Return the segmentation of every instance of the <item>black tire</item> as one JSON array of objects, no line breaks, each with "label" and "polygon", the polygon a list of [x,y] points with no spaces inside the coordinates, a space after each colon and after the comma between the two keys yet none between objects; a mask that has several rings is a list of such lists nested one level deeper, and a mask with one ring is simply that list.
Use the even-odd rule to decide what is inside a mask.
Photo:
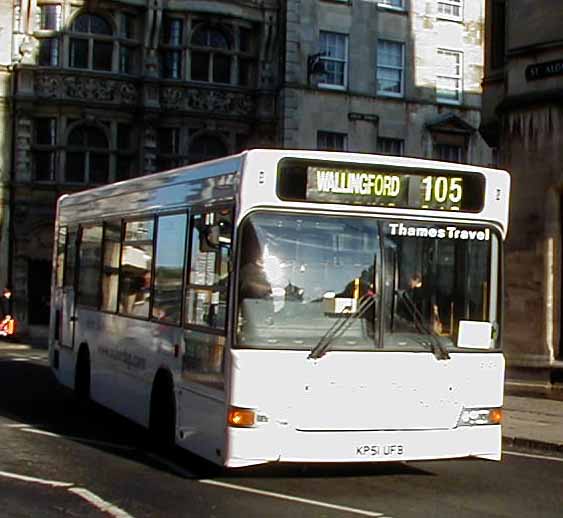
[{"label": "black tire", "polygon": [[151,398],[149,425],[149,430],[152,448],[160,452],[170,452],[173,448],[175,444],[176,413],[175,398],[173,388],[173,384],[169,374],[162,372],[157,375],[153,387]]},{"label": "black tire", "polygon": [[80,350],[78,356],[75,375],[75,393],[78,399],[82,402],[88,402],[90,399],[91,377],[91,370],[89,350],[85,345]]}]

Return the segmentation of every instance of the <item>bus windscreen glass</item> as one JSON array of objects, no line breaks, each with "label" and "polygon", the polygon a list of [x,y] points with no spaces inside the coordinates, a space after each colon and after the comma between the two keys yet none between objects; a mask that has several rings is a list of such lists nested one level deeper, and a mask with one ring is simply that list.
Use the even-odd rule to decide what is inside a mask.
[{"label": "bus windscreen glass", "polygon": [[473,172],[428,170],[382,166],[305,161],[293,159],[282,161],[279,166],[278,185],[278,194],[281,199],[291,201],[305,201],[319,203],[329,203],[452,211],[479,212],[483,207],[485,187],[485,180],[481,174]]},{"label": "bus windscreen glass", "polygon": [[[376,220],[372,218],[312,215],[254,213],[242,224],[238,301],[238,347],[273,349],[313,349],[332,326],[350,318],[341,331],[330,337],[330,350],[421,350],[437,339],[444,348],[459,348],[460,322],[484,330],[488,335],[482,343],[474,343],[476,349],[497,349],[498,306],[499,244],[497,234],[487,227],[386,220]],[[374,302],[366,307],[362,303],[369,298]]]}]

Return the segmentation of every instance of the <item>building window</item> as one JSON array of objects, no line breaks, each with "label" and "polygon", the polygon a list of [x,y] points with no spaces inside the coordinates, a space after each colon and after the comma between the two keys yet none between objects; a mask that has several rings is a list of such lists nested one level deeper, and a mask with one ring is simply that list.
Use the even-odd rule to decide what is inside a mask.
[{"label": "building window", "polygon": [[223,31],[217,28],[208,26],[204,26],[196,29],[193,34],[190,42],[191,46],[191,80],[228,84],[232,83],[231,82],[232,57],[231,52],[230,37]]},{"label": "building window", "polygon": [[135,141],[136,134],[134,129],[130,124],[118,123],[117,128],[116,141],[117,159],[115,175],[115,180],[119,181],[131,178],[137,175],[137,168],[138,166]]},{"label": "building window", "polygon": [[38,26],[40,30],[59,31],[61,24],[61,14],[62,10],[61,5],[51,4],[47,4],[45,5],[40,5],[38,9]]},{"label": "building window", "polygon": [[120,37],[132,40],[136,39],[136,18],[134,14],[126,12],[122,12],[120,16]]},{"label": "building window", "polygon": [[220,138],[210,135],[202,135],[194,138],[191,140],[189,148],[189,162],[191,164],[222,157],[228,155],[228,150],[226,146]]},{"label": "building window", "polygon": [[463,16],[463,0],[442,0],[438,2],[438,16],[444,18],[455,20],[462,20]]},{"label": "building window", "polygon": [[51,4],[46,5],[40,5],[37,12],[38,14],[36,25],[38,29],[35,35],[39,39],[38,60],[40,66],[59,66],[59,39],[57,33],[60,29],[61,25],[61,5]]},{"label": "building window", "polygon": [[403,96],[404,92],[403,77],[404,79],[404,43],[385,40],[378,40],[377,65],[377,93],[380,95],[398,97]]},{"label": "building window", "polygon": [[347,135],[342,133],[323,131],[318,131],[317,136],[317,150],[338,151],[347,151]]},{"label": "building window", "polygon": [[33,147],[33,174],[34,180],[42,182],[51,182],[56,180],[56,152],[57,130],[57,120],[54,118],[38,118],[34,120]]},{"label": "building window", "polygon": [[183,71],[182,62],[183,64],[183,44],[184,22],[182,19],[178,18],[165,17],[163,23],[161,59],[161,77],[168,79],[181,79]]},{"label": "building window", "polygon": [[59,63],[59,42],[57,38],[41,38],[39,41],[38,64],[41,66],[57,66]]},{"label": "building window", "polygon": [[444,161],[462,163],[466,161],[465,158],[466,154],[465,151],[465,147],[462,145],[448,144],[444,143],[436,142],[434,146],[433,158]]},{"label": "building window", "polygon": [[107,183],[109,178],[109,157],[108,140],[103,130],[95,126],[81,125],[74,128],[69,134],[66,155],[65,181],[71,183],[89,183],[100,184]]},{"label": "building window", "polygon": [[462,72],[463,68],[462,57],[462,52],[443,49],[438,49],[438,58],[437,81],[436,91],[438,102],[455,103],[460,103],[462,99]]},{"label": "building window", "polygon": [[157,147],[158,151],[157,170],[166,170],[176,168],[188,162],[185,156],[181,151],[181,130],[177,127],[166,127],[164,128],[159,128],[157,132]]},{"label": "building window", "polygon": [[137,18],[131,13],[120,13],[120,19],[119,34],[120,38],[119,55],[119,72],[125,74],[134,74],[138,72],[138,52],[137,31]]},{"label": "building window", "polygon": [[399,156],[404,156],[404,140],[400,139],[388,138],[381,137],[377,139],[377,145],[378,153],[386,155]]},{"label": "building window", "polygon": [[73,21],[70,27],[69,52],[69,66],[73,68],[86,69],[90,69],[102,71],[112,71],[114,41],[113,43],[113,32],[110,23],[99,15],[89,14],[81,14]]},{"label": "building window", "polygon": [[348,35],[331,32],[321,31],[320,36],[320,49],[321,59],[324,70],[324,80],[318,85],[326,87],[346,88],[347,84],[347,65],[348,43]]},{"label": "building window", "polygon": [[378,0],[378,5],[381,6],[389,8],[393,8],[403,10],[404,8],[404,0]]}]

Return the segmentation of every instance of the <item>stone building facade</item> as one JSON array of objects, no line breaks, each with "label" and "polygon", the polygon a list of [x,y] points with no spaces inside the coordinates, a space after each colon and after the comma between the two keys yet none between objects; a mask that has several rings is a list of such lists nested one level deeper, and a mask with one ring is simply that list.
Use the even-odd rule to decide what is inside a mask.
[{"label": "stone building facade", "polygon": [[390,153],[490,165],[490,149],[479,134],[483,61],[484,1],[382,0],[376,1],[286,0],[285,82],[280,101],[282,142],[285,147],[338,148],[350,151]]},{"label": "stone building facade", "polygon": [[276,143],[275,101],[278,67],[278,8],[276,0],[207,1],[139,0],[108,1],[102,0],[3,0],[2,16],[6,17],[2,39],[13,46],[11,54],[3,56],[10,70],[12,84],[11,101],[14,145],[5,144],[12,161],[10,191],[4,186],[0,198],[8,222],[7,206],[11,207],[11,240],[5,223],[2,229],[2,265],[0,279],[14,286],[15,312],[24,333],[32,326],[47,324],[55,202],[61,194],[237,152],[247,147],[271,146]]},{"label": "stone building facade", "polygon": [[11,130],[0,138],[3,166],[0,170],[0,282],[12,285],[22,333],[47,322],[55,202],[59,195],[253,147],[314,148],[398,154],[490,165],[491,152],[479,133],[483,60],[484,0],[119,0],[0,0],[1,49],[0,78],[7,77],[6,88],[0,90],[0,116]]},{"label": "stone building facade", "polygon": [[505,323],[508,366],[515,375],[548,384],[560,376],[563,369],[563,352],[561,326],[563,305],[561,301],[563,257],[562,251],[563,177],[562,159],[563,151],[563,52],[563,6],[559,0],[486,0],[487,23],[485,35],[486,68],[483,86],[483,119],[481,131],[491,147],[495,148],[499,167],[508,169],[512,175],[511,217],[506,257],[507,296],[505,301],[506,319]]}]

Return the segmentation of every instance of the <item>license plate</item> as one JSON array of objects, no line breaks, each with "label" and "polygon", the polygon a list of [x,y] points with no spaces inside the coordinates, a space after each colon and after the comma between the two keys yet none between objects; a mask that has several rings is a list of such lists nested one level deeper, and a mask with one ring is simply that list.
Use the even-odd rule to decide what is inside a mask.
[{"label": "license plate", "polygon": [[404,455],[405,447],[401,444],[391,444],[385,445],[371,444],[356,446],[356,455],[363,457],[399,457]]}]

